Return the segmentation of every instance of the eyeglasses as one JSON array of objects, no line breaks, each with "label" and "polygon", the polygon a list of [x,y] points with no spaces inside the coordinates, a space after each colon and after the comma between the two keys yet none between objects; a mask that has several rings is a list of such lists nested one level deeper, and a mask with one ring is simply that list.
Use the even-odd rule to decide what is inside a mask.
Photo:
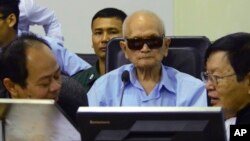
[{"label": "eyeglasses", "polygon": [[163,44],[163,40],[164,36],[160,36],[162,37],[153,37],[144,39],[142,38],[130,38],[130,39],[128,38],[126,39],[128,46],[129,49],[134,50],[140,50],[142,49],[144,44],[148,44],[146,45],[151,49],[156,49],[161,48]]},{"label": "eyeglasses", "polygon": [[218,80],[233,76],[236,74],[232,74],[223,76],[219,76],[211,74],[207,72],[202,72],[201,75],[202,80],[205,82],[207,82],[209,79],[213,84],[217,85],[218,84]]}]

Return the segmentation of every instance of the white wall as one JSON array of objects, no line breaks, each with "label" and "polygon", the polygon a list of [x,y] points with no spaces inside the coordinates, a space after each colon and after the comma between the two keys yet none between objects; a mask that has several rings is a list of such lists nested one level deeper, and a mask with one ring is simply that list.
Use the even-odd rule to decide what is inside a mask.
[{"label": "white wall", "polygon": [[230,33],[237,32],[250,32],[250,19],[247,13],[249,13],[249,9],[250,1],[248,0],[174,0],[173,4],[174,6],[174,29],[173,31],[174,35],[204,35],[208,37],[212,41],[213,41],[220,37]]},{"label": "white wall", "polygon": [[[161,17],[165,24],[166,32],[167,35],[172,35],[173,31],[173,16],[172,10],[173,12],[172,6],[173,8],[172,0],[33,0],[40,5],[48,7],[54,10],[59,20],[62,24],[62,30],[65,40],[64,44],[66,48],[73,52],[80,53],[92,53],[94,52],[91,47],[91,20],[95,13],[101,9],[108,7],[115,7],[120,9],[129,14],[134,11],[143,9],[147,9],[153,11]],[[44,34],[44,33],[41,27],[36,26],[31,28],[31,30],[40,34]]]}]

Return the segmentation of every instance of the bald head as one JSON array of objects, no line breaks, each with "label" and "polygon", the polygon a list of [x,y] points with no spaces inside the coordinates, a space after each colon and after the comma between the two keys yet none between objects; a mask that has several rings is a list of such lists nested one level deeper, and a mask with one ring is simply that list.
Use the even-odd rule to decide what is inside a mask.
[{"label": "bald head", "polygon": [[141,10],[133,13],[125,19],[123,26],[123,33],[124,37],[128,37],[133,36],[133,31],[135,31],[135,29],[140,29],[141,32],[146,29],[150,29],[154,30],[159,33],[157,34],[164,35],[165,35],[165,28],[163,23],[161,19],[154,13],[150,11],[146,10]]}]

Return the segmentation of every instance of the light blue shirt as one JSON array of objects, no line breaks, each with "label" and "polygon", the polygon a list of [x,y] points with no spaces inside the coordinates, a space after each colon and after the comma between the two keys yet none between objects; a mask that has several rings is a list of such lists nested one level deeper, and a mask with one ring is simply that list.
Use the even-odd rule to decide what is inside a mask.
[{"label": "light blue shirt", "polygon": [[[38,36],[42,38],[47,41],[47,42],[50,46],[53,53],[54,54],[58,64],[59,64],[62,73],[67,75],[71,76],[78,72],[82,70],[85,70],[91,67],[91,65],[84,60],[82,59],[74,53],[66,49],[68,48],[63,47],[63,45],[62,44],[57,41],[59,40],[46,36],[42,36],[35,34]],[[18,36],[21,36],[23,34],[28,33],[30,32],[23,31],[19,31],[18,34]]]},{"label": "light blue shirt", "polygon": [[[187,74],[180,72],[173,68],[162,65],[162,74],[160,82],[156,85],[148,96],[137,79],[135,72],[135,68],[133,64],[129,64],[123,66],[104,75],[98,79],[96,81],[87,94],[89,106],[120,106],[122,91],[124,87],[124,92],[122,102],[122,106],[207,106],[207,95],[205,87],[202,81]],[[121,75],[125,70],[129,70],[130,78],[129,82],[124,85],[121,79]]]},{"label": "light blue shirt", "polygon": [[91,67],[91,65],[82,59],[74,53],[71,52],[67,50],[68,49],[62,46],[62,45],[57,42],[58,41],[49,37],[43,37],[48,43],[50,46],[52,51],[56,58],[57,62],[61,68],[62,73],[66,74],[70,76],[74,75],[76,73],[81,70],[85,70]]}]

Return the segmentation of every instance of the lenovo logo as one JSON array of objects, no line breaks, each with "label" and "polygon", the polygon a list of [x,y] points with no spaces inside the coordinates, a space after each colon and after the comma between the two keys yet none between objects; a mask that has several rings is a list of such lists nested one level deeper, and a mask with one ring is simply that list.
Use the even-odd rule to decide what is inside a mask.
[{"label": "lenovo logo", "polygon": [[98,120],[90,120],[89,123],[92,124],[110,124],[111,122],[110,121]]}]

